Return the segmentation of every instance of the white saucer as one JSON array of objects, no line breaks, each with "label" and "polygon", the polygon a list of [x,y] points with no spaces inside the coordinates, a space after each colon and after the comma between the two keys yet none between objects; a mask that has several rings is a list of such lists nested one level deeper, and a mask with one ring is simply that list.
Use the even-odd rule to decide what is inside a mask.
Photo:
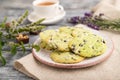
[{"label": "white saucer", "polygon": [[[58,22],[63,19],[66,14],[66,12],[65,11],[60,9],[61,10],[57,13],[59,14],[57,14],[53,17],[46,18],[41,24],[53,24]],[[38,16],[39,15],[34,12],[33,12],[28,16],[28,20],[31,22],[34,22],[40,19],[41,18],[40,15]]]}]

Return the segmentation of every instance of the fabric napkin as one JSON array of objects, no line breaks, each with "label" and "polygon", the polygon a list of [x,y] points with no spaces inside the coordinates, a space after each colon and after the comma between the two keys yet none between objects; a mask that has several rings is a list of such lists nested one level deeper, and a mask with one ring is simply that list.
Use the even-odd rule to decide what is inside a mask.
[{"label": "fabric napkin", "polygon": [[101,32],[111,37],[113,40],[115,47],[115,49],[111,56],[105,61],[101,63],[91,67],[80,69],[61,69],[48,66],[37,61],[32,55],[33,54],[30,54],[16,61],[15,60],[14,66],[17,70],[29,76],[30,77],[31,77],[36,80],[119,80],[120,78],[119,73],[120,75],[120,52],[119,47],[120,43],[119,39],[120,41],[120,35],[116,33],[112,33],[104,31]]},{"label": "fabric napkin", "polygon": [[111,18],[111,20],[120,18],[120,0],[103,0],[99,3],[94,7],[93,7],[92,11],[93,9],[94,15],[99,15],[101,13],[105,14],[104,15],[104,17],[102,17],[110,20]]}]

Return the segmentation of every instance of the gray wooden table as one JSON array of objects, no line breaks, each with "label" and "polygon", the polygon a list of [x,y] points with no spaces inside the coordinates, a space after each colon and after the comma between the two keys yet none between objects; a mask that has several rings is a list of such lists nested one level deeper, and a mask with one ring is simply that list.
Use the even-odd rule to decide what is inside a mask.
[{"label": "gray wooden table", "polygon": [[[67,13],[66,17],[60,22],[54,25],[48,25],[47,29],[54,28],[58,28],[58,26],[67,25],[71,25],[67,23],[66,20],[68,17],[75,16],[83,15],[83,13],[88,12],[89,12],[91,7],[97,4],[100,0],[60,0],[60,4],[65,8],[65,10]],[[29,10],[31,13],[32,9],[32,4],[31,4],[33,0],[0,0],[0,23],[3,19],[5,15],[6,16],[8,17],[8,21],[12,20],[14,18],[18,18],[18,16],[20,16],[25,10]],[[30,50],[28,51],[24,54],[23,55],[22,51],[18,51],[17,54],[18,55],[12,56],[10,54],[6,53],[4,53],[5,58],[6,56],[7,61],[7,65],[5,66],[0,66],[0,80],[32,80],[32,79],[21,73],[17,71],[13,68],[13,62],[18,59],[30,53],[31,52]],[[30,38],[30,43],[31,43],[39,36],[32,36],[31,40]],[[28,21],[25,22],[28,23]]]}]

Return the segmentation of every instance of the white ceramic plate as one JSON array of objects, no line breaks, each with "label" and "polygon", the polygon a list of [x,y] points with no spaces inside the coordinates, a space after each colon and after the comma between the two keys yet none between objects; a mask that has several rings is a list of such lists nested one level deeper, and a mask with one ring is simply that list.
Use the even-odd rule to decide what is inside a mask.
[{"label": "white ceramic plate", "polygon": [[[65,12],[63,7],[60,5],[61,7],[59,10],[58,14],[54,15],[54,17],[47,18],[40,24],[54,24],[58,22],[63,19],[66,14],[66,12]],[[35,22],[41,18],[43,18],[39,16],[41,15],[39,15],[34,12],[33,12],[28,16],[28,20],[31,22]],[[61,10],[61,8],[62,8],[62,9]]]},{"label": "white ceramic plate", "polygon": [[[81,26],[83,27],[90,30],[94,33],[102,37],[104,37],[102,38],[106,41],[107,47],[107,49],[105,53],[99,56],[87,59],[84,60],[78,63],[72,64],[65,64],[57,63],[53,61],[52,60],[50,57],[50,51],[47,51],[42,49],[39,51],[37,52],[34,48],[32,51],[34,57],[42,63],[43,63],[50,66],[61,68],[82,68],[92,66],[102,62],[106,60],[112,53],[114,48],[113,43],[111,40],[112,39],[110,39],[106,36],[95,30],[87,28],[85,26]],[[40,40],[41,39],[37,39],[35,42],[35,44],[39,44]]]}]

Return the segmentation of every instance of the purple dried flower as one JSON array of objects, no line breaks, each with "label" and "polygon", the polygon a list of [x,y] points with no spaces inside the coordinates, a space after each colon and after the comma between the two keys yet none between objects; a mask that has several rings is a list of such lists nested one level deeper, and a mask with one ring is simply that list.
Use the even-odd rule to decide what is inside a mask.
[{"label": "purple dried flower", "polygon": [[81,21],[82,19],[83,21],[87,19],[87,17],[81,17]]},{"label": "purple dried flower", "polygon": [[87,24],[88,27],[92,27],[93,25],[90,23]]},{"label": "purple dried flower", "polygon": [[81,17],[80,20],[82,24],[85,24],[87,20],[87,17],[83,16],[85,17]]},{"label": "purple dried flower", "polygon": [[78,16],[74,16],[76,17],[71,17],[69,21],[70,22],[74,24],[76,24],[80,22],[80,17]]},{"label": "purple dried flower", "polygon": [[99,27],[95,25],[94,24],[94,28],[92,29],[99,30]]},{"label": "purple dried flower", "polygon": [[84,16],[89,17],[93,16],[92,15],[92,13],[84,13]]},{"label": "purple dried flower", "polygon": [[96,30],[99,30],[99,27],[93,24],[89,23],[88,22],[87,26]]}]

